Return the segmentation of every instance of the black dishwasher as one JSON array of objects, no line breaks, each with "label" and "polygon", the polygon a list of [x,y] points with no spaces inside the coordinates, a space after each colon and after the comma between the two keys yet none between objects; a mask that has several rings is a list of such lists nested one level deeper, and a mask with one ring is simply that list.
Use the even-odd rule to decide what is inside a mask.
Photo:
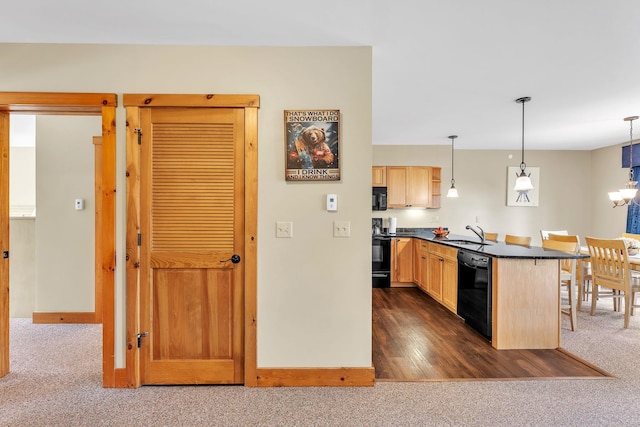
[{"label": "black dishwasher", "polygon": [[490,340],[492,333],[492,293],[491,276],[492,278],[491,258],[476,253],[459,250],[457,258],[458,260],[458,293],[457,314],[464,319],[466,323]]}]

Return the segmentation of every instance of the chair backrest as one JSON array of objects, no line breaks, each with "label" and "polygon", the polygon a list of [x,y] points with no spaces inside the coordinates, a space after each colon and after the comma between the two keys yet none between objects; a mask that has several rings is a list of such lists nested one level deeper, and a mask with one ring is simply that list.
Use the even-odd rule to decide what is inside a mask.
[{"label": "chair backrest", "polygon": [[484,234],[485,236],[485,240],[494,241],[498,242],[497,241],[498,237],[498,233],[489,233],[485,232]]},{"label": "chair backrest", "polygon": [[564,235],[568,235],[568,231],[566,230],[542,230],[541,228],[540,232],[542,240],[545,240],[549,238],[549,234]]},{"label": "chair backrest", "polygon": [[600,239],[589,237],[585,238],[588,247],[592,266],[592,279],[595,284],[609,288],[624,291],[626,294],[630,289],[630,267],[624,241],[621,239]]},{"label": "chair backrest", "polygon": [[505,243],[519,245],[528,246],[530,245],[531,237],[527,236],[521,236],[505,234]]},{"label": "chair backrest", "polygon": [[626,233],[622,233],[621,237],[625,238],[639,240],[640,242],[640,234]]},{"label": "chair backrest", "polygon": [[578,235],[558,234],[551,233],[548,237],[548,240],[553,240],[565,242],[574,242],[580,244],[580,239]]},{"label": "chair backrest", "polygon": [[[576,254],[578,253],[580,249],[578,236],[561,236],[564,237],[571,237],[571,239],[561,240],[548,239],[542,240],[542,246],[544,249],[548,249]],[[572,277],[575,277],[576,258],[572,258],[570,259],[561,259],[561,269],[572,274]]]}]

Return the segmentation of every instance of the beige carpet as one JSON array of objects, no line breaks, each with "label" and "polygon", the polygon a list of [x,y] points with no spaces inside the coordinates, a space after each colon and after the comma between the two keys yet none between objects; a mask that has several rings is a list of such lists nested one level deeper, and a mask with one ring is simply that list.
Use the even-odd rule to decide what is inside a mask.
[{"label": "beige carpet", "polygon": [[101,388],[100,357],[100,325],[34,325],[27,319],[11,319],[11,373],[0,380],[0,426],[430,426],[606,426],[635,426],[640,424],[637,405],[640,389],[640,316],[632,317],[630,329],[624,330],[622,315],[603,308],[592,318],[584,309],[579,315],[579,331],[569,331],[567,319],[563,317],[562,344],[569,351],[619,377],[611,379],[571,379],[551,380],[395,383],[383,382],[369,388],[247,388],[240,386],[198,386],[144,387],[136,390],[106,389]]}]

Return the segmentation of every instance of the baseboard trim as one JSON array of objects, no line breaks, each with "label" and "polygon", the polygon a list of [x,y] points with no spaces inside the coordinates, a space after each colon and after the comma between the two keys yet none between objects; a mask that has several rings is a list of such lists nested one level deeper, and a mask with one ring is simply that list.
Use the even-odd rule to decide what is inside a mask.
[{"label": "baseboard trim", "polygon": [[32,312],[32,322],[35,324],[88,324],[101,323],[96,320],[96,312]]},{"label": "baseboard trim", "polygon": [[262,387],[277,387],[290,386],[294,387],[309,386],[373,386],[375,381],[375,372],[373,367],[368,367],[364,368],[257,368],[257,386]]}]

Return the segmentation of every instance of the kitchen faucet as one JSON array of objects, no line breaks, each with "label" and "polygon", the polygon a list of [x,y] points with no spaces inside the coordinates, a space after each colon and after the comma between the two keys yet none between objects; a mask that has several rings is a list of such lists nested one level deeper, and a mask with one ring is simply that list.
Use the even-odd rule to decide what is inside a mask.
[{"label": "kitchen faucet", "polygon": [[485,241],[485,237],[484,230],[478,225],[475,226],[480,230],[480,232],[476,231],[472,226],[468,225],[466,227],[467,230],[470,230],[480,238],[482,243],[486,242]]}]

